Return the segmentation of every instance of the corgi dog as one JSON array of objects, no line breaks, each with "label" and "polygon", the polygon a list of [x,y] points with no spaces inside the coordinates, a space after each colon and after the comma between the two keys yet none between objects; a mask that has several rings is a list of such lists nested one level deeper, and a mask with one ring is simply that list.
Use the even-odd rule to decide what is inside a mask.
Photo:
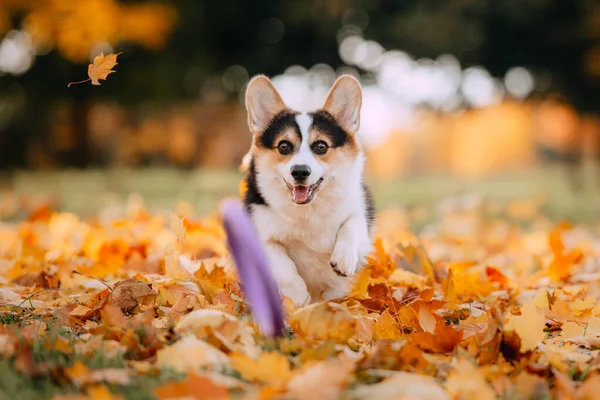
[{"label": "corgi dog", "polygon": [[322,108],[312,112],[298,112],[288,108],[269,79],[261,74],[249,82],[246,93],[246,104],[249,128],[253,135],[246,181],[245,205],[252,218],[266,252],[276,281],[282,293],[298,306],[317,301],[335,299],[345,296],[351,288],[353,275],[363,264],[371,249],[374,209],[370,193],[363,181],[364,155],[356,136],[359,128],[362,91],[359,82],[351,76],[342,76],[333,85]]}]

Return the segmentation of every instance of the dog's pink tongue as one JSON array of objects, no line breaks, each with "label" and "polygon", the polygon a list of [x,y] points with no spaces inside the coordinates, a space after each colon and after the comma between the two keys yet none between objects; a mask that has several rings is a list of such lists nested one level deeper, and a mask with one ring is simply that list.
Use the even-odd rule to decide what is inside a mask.
[{"label": "dog's pink tongue", "polygon": [[307,201],[309,194],[309,190],[308,186],[294,186],[293,189],[293,198],[295,203],[303,203]]}]

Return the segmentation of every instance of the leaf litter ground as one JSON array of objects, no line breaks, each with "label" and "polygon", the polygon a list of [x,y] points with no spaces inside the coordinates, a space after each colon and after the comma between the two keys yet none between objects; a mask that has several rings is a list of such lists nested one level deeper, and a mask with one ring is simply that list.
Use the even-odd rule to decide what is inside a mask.
[{"label": "leaf litter ground", "polygon": [[217,217],[197,217],[188,205],[180,207],[176,215],[151,214],[138,200],[121,209],[106,209],[90,220],[42,207],[22,222],[0,224],[0,399],[139,399],[226,399],[230,398],[333,399],[593,399],[600,390],[600,305],[600,238],[594,228],[553,223],[533,210],[527,222],[516,224],[502,217],[502,207],[482,202],[450,201],[418,237],[389,222],[402,220],[395,210],[380,213],[379,233],[365,269],[358,273],[353,290],[346,299],[296,308],[285,298],[286,334],[279,338],[264,338],[258,331],[228,253],[223,229]]}]

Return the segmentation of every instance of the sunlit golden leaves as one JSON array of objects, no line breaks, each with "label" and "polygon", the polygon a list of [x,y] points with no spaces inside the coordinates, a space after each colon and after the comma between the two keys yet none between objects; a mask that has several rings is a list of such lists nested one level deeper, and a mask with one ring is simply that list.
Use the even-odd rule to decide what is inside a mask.
[{"label": "sunlit golden leaves", "polygon": [[55,48],[66,58],[75,62],[84,62],[96,44],[106,42],[115,45],[123,41],[137,43],[150,50],[162,48],[177,22],[176,10],[166,2],[162,4],[156,3],[132,4],[124,3],[113,0],[59,1],[51,0],[39,0],[37,1],[22,1],[19,8],[4,7],[0,3],[0,22],[4,19],[1,17],[7,13],[23,14],[23,29],[29,33],[38,52],[47,52]]},{"label": "sunlit golden leaves", "polygon": [[354,334],[356,321],[352,313],[344,306],[336,303],[328,302],[321,302],[300,309],[290,317],[290,324],[296,333],[300,336],[309,340],[330,340],[344,342]]},{"label": "sunlit golden leaves", "polygon": [[[538,226],[533,236],[516,226],[494,230],[492,240],[484,234],[495,225],[465,211],[458,213],[482,230],[456,236],[447,220],[423,233],[423,244],[412,235],[400,234],[402,245],[377,240],[367,266],[356,275],[353,289],[346,298],[299,307],[285,301],[286,329],[282,338],[262,338],[228,257],[222,228],[216,217],[198,218],[182,206],[173,217],[152,214],[138,201],[117,218],[94,218],[87,220],[46,208],[25,221],[0,227],[0,320],[16,322],[0,326],[0,356],[13,360],[14,368],[37,379],[58,379],[68,384],[82,398],[112,398],[112,388],[134,384],[141,375],[154,375],[167,370],[181,373],[181,381],[164,382],[153,391],[157,398],[230,398],[234,396],[264,398],[419,398],[428,399],[513,397],[593,399],[598,390],[598,361],[600,357],[600,270],[596,261],[600,254],[600,241],[594,232],[562,226],[548,232]],[[93,369],[87,362],[98,354],[125,359],[123,367]],[[64,367],[38,361],[33,347],[74,360]],[[56,335],[51,329],[57,323],[68,335]]]}]

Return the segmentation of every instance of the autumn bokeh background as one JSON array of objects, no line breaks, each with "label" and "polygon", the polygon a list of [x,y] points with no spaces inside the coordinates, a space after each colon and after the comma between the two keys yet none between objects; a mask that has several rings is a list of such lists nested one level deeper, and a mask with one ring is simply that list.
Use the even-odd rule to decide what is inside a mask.
[{"label": "autumn bokeh background", "polygon": [[[28,198],[49,196],[62,207],[83,212],[123,200],[134,191],[160,207],[184,199],[210,207],[223,196],[237,192],[239,180],[238,168],[250,142],[242,96],[247,79],[260,72],[271,76],[289,106],[301,109],[318,108],[337,74],[350,73],[360,78],[364,86],[361,137],[368,154],[367,172],[375,188],[379,204],[417,204],[437,200],[449,194],[479,192],[512,198],[527,197],[551,204],[559,215],[585,217],[599,210],[593,199],[600,189],[596,161],[600,153],[600,95],[600,5],[585,0],[544,0],[498,1],[468,0],[404,2],[335,0],[275,1],[232,1],[2,0],[0,4],[0,159],[2,196],[0,217],[14,214]],[[67,88],[68,82],[86,79],[87,64],[99,53],[122,52],[116,70],[100,87],[87,84]]]}]

